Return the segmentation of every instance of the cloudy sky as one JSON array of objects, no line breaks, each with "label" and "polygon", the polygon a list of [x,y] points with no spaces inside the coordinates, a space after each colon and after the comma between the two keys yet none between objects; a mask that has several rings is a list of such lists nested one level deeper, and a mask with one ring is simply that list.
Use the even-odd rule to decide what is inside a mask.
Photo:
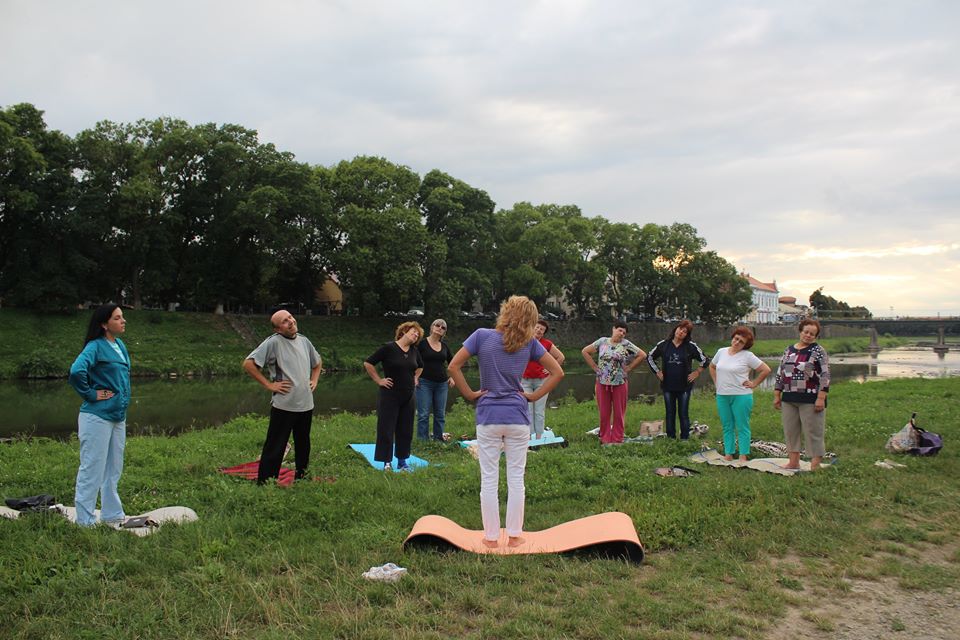
[{"label": "cloudy sky", "polygon": [[423,174],[435,167],[486,191],[504,209],[519,201],[577,204],[587,215],[627,222],[689,222],[722,255],[761,281],[776,280],[781,293],[803,300],[815,289],[883,315],[960,315],[960,3],[953,0],[706,1],[351,1],[192,2],[0,0],[0,107],[27,101],[46,111],[47,125],[73,135],[103,119],[125,122],[167,115],[193,122],[237,123],[259,131],[260,137],[312,164],[330,165],[357,155],[379,155]]}]

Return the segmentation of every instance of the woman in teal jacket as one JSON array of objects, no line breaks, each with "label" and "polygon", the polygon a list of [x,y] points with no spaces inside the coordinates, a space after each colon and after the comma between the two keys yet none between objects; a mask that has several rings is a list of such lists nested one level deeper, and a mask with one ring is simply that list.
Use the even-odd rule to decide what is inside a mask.
[{"label": "woman in teal jacket", "polygon": [[78,427],[80,446],[80,466],[76,478],[75,501],[78,525],[89,526],[96,524],[95,510],[98,492],[101,500],[100,522],[115,524],[121,523],[125,517],[118,491],[118,484],[122,470],[126,433],[126,412],[130,399],[130,360],[126,347],[118,337],[125,331],[125,320],[119,306],[112,304],[99,307],[93,314],[88,329],[83,350],[71,366],[69,380],[71,385],[84,400],[79,412]]}]

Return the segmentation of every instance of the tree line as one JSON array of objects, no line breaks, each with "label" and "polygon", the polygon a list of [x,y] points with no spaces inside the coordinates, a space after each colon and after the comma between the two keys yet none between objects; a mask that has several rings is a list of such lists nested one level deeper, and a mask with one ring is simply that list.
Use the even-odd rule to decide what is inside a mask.
[{"label": "tree line", "polygon": [[123,124],[104,120],[72,137],[47,127],[41,111],[27,103],[0,109],[0,299],[6,304],[35,309],[69,309],[84,301],[118,300],[135,307],[180,304],[188,308],[238,310],[294,301],[311,308],[316,290],[330,273],[336,275],[350,309],[368,316],[422,304],[431,315],[475,308],[492,309],[510,293],[524,293],[541,305],[563,296],[582,317],[612,307],[614,313],[681,315],[713,322],[732,322],[750,308],[750,289],[731,264],[711,250],[690,224],[626,224],[585,216],[577,206],[521,203],[499,210],[486,192],[436,169],[423,176],[380,157],[361,156],[330,166],[312,166],[258,139],[257,132],[238,125],[194,124],[166,117]]}]

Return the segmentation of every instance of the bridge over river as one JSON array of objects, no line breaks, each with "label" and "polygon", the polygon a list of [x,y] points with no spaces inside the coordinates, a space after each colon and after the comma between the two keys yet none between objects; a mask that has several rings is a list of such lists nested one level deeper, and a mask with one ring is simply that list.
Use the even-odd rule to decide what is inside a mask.
[{"label": "bridge over river", "polygon": [[948,352],[950,347],[946,340],[947,336],[960,336],[960,318],[950,317],[948,318],[904,318],[854,319],[846,318],[820,319],[821,325],[838,325],[865,328],[870,331],[871,337],[870,353],[878,353],[880,349],[877,339],[878,334],[885,334],[915,337],[929,335],[936,335],[936,342],[931,345],[935,352],[942,355]]},{"label": "bridge over river", "polygon": [[873,328],[880,334],[888,334],[896,336],[913,336],[940,335],[941,328],[946,335],[960,336],[960,317],[930,318],[878,318],[864,319],[842,318],[832,318],[826,319],[820,316],[819,320],[822,325],[839,325],[864,328]]}]

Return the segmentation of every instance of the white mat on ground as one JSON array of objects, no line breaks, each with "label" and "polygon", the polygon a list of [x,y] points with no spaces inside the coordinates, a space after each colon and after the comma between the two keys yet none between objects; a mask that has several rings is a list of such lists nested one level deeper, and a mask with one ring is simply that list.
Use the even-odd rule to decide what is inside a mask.
[{"label": "white mat on ground", "polygon": [[[737,459],[727,461],[716,449],[710,449],[693,454],[689,458],[690,462],[706,463],[711,465],[738,468],[743,468],[782,475],[789,476],[804,472],[810,471],[810,464],[806,461],[800,461],[800,469],[788,469],[784,467],[788,464],[788,458],[757,458],[742,462]],[[829,466],[824,463],[824,467]]]},{"label": "white mat on ground", "polygon": [[[181,506],[171,506],[156,509],[137,516],[128,516],[127,520],[134,518],[145,518],[150,524],[138,527],[118,527],[142,537],[152,533],[165,523],[179,524],[198,520],[198,516],[192,509]],[[72,522],[76,522],[76,507],[57,505],[49,509],[62,515]],[[16,519],[21,516],[21,512],[5,507],[0,507],[0,517],[11,519]],[[95,515],[99,521],[100,510],[95,510]]]}]

